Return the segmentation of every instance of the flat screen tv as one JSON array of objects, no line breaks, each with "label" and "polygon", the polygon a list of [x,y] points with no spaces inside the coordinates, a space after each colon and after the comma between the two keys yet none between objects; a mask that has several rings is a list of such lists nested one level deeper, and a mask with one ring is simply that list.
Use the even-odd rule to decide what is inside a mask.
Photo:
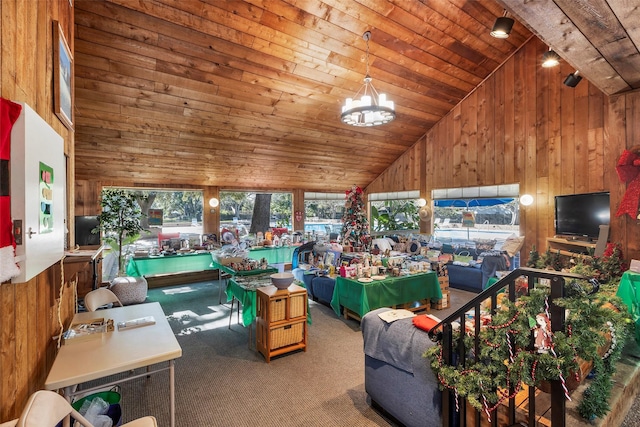
[{"label": "flat screen tv", "polygon": [[80,246],[100,246],[100,233],[93,234],[91,231],[96,228],[99,224],[97,216],[75,216],[75,232],[76,244]]},{"label": "flat screen tv", "polygon": [[610,197],[609,192],[592,193],[565,195],[560,195],[555,197],[555,225],[556,235],[561,236],[568,236],[579,237],[591,240],[597,240],[599,233],[600,225],[609,225],[610,221]]}]

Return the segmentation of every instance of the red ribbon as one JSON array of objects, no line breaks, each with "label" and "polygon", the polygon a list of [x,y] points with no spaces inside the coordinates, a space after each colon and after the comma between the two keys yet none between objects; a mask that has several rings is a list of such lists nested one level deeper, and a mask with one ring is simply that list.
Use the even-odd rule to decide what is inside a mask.
[{"label": "red ribbon", "polygon": [[626,149],[619,158],[616,168],[617,173],[621,181],[627,183],[627,188],[619,207],[616,216],[620,216],[627,213],[631,218],[636,219],[638,212],[638,207],[640,200],[640,155]]}]

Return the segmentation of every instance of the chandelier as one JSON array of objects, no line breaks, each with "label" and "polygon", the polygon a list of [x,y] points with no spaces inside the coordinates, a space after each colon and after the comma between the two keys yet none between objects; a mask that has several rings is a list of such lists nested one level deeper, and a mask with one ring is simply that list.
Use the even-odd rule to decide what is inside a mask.
[{"label": "chandelier", "polygon": [[[386,99],[386,94],[378,93],[371,83],[372,79],[369,74],[369,41],[371,37],[370,31],[366,31],[363,35],[363,38],[366,42],[366,75],[364,79],[364,83],[353,98],[347,98],[343,107],[341,117],[342,122],[349,125],[361,127],[368,126],[375,126],[388,123],[395,119],[394,102]],[[362,95],[360,99],[354,99],[361,93]]]}]

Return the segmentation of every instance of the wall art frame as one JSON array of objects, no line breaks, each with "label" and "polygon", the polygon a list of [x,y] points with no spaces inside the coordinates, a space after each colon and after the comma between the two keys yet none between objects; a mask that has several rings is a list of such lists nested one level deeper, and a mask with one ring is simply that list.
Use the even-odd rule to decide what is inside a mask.
[{"label": "wall art frame", "polygon": [[53,21],[53,34],[54,56],[53,60],[54,100],[54,109],[55,113],[61,121],[68,129],[73,130],[74,125],[73,110],[73,94],[74,86],[73,57],[61,26],[58,21]]}]

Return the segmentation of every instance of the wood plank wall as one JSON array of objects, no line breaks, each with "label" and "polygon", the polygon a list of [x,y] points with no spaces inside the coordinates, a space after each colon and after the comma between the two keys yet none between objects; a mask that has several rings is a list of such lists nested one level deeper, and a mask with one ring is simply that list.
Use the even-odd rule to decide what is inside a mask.
[{"label": "wood plank wall", "polygon": [[[60,299],[60,318],[67,323],[74,311],[73,289],[67,280],[64,286],[59,263],[26,283],[15,284],[7,283],[0,284],[0,423],[18,417],[31,392],[42,388],[47,374],[55,356],[56,344],[51,338],[59,333],[58,308]],[[26,102],[64,138],[66,155],[70,158],[67,174],[68,194],[73,194],[73,133],[62,124],[53,111],[52,82],[53,56],[53,20],[59,20],[73,52],[73,16],[70,0],[29,1],[17,0],[1,0],[0,8],[0,96],[15,101]],[[73,206],[73,196],[67,198],[70,212]]]},{"label": "wood plank wall", "polygon": [[554,235],[554,199],[556,195],[609,190],[611,194],[612,213],[610,241],[622,243],[626,259],[640,258],[640,224],[628,217],[614,217],[626,187],[619,180],[615,170],[616,162],[624,149],[640,144],[640,91],[608,97],[584,79],[575,89],[563,85],[564,78],[574,70],[566,63],[550,70],[540,67],[540,57],[549,48],[537,38],[533,38],[483,83],[371,184],[366,189],[367,193],[417,189],[429,196],[432,189],[516,183],[520,183],[521,193],[531,193],[535,198],[534,204],[521,210],[521,232],[526,238],[522,256],[526,256],[533,244],[542,250],[546,250],[546,239]]}]

